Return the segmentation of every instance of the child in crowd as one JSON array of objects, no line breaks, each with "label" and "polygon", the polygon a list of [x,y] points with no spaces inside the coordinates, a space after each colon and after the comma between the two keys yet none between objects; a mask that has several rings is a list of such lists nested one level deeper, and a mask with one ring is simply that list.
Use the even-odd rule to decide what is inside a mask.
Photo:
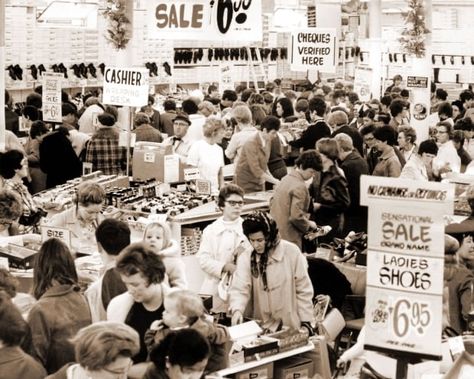
[{"label": "child in crowd", "polygon": [[158,255],[161,257],[165,266],[167,279],[170,287],[178,287],[181,289],[187,289],[187,283],[184,263],[181,258],[179,246],[177,242],[171,239],[171,231],[168,225],[164,222],[155,221],[149,224],[148,224],[144,232],[143,241],[149,245],[154,251]]},{"label": "child in crowd", "polygon": [[227,330],[224,326],[218,325],[206,319],[205,310],[201,298],[196,294],[188,290],[177,290],[170,293],[164,300],[164,307],[163,318],[152,323],[149,330],[145,333],[145,342],[150,352],[154,346],[160,342],[173,330],[185,328],[191,328],[197,330],[208,340],[211,347],[211,353],[206,368],[206,372],[213,372],[227,367],[227,353],[226,345],[230,340],[229,334]]}]

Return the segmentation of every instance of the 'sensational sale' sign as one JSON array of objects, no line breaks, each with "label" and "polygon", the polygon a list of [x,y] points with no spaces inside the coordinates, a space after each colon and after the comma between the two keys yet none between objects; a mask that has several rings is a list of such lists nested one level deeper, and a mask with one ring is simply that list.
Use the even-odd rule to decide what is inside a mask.
[{"label": "'sensational sale' sign", "polygon": [[256,42],[262,40],[262,0],[217,0],[213,1],[203,0],[149,0],[147,4],[147,22],[149,35],[161,39],[215,41],[239,41]]},{"label": "'sensational sale' sign", "polygon": [[413,181],[401,179],[363,176],[361,180],[361,204],[369,206],[366,306],[365,319],[366,331],[365,348],[369,350],[377,350],[394,353],[399,352],[407,353],[426,358],[439,357],[441,341],[444,261],[444,228],[443,215],[453,212],[454,188],[451,184]]},{"label": "'sensational sale' sign", "polygon": [[43,121],[50,122],[62,122],[61,97],[61,82],[64,77],[62,73],[43,73],[43,99],[42,103]]},{"label": "'sensational sale' sign", "polygon": [[337,41],[335,28],[310,28],[306,29],[299,29],[292,32],[290,42],[289,55],[290,67],[292,71],[298,71],[315,70],[332,73],[336,72],[337,62]]},{"label": "'sensational sale' sign", "polygon": [[126,106],[134,106],[138,107],[146,105],[148,100],[149,86],[149,74],[147,69],[137,68],[106,67],[104,71],[103,94],[103,103],[106,104]]}]

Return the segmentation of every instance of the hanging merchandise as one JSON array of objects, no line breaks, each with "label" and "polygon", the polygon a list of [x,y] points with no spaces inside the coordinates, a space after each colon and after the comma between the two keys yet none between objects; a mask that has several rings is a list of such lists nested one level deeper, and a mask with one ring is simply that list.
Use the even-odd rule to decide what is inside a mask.
[{"label": "hanging merchandise", "polygon": [[424,57],[426,52],[425,44],[426,34],[430,33],[430,30],[426,28],[425,19],[425,10],[423,4],[424,0],[409,0],[408,3],[409,11],[406,13],[405,18],[406,29],[402,32],[402,36],[399,40],[403,48],[407,53],[415,55],[419,58]]}]

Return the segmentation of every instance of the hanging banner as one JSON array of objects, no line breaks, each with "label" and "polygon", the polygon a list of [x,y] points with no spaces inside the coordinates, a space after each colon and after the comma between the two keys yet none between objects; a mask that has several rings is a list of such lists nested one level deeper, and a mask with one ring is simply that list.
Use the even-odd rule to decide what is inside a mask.
[{"label": "hanging banner", "polygon": [[146,105],[148,101],[149,85],[149,70],[142,68],[130,68],[106,67],[104,71],[103,94],[103,104],[140,107]]},{"label": "hanging banner", "polygon": [[454,186],[447,183],[420,182],[411,180],[362,176],[361,181],[361,204],[369,206],[366,305],[365,318],[366,332],[364,349],[393,353],[400,352],[408,353],[425,358],[438,358],[441,354],[441,343],[444,260],[444,214],[453,214]]},{"label": "hanging banner", "polygon": [[300,29],[293,31],[291,35],[289,51],[290,51],[289,61],[291,70],[296,71],[317,70],[321,72],[333,73],[336,72],[337,62],[337,41],[335,28],[309,28],[305,29]]},{"label": "hanging banner", "polygon": [[61,108],[62,104],[61,91],[61,83],[64,77],[63,73],[43,73],[43,99],[42,103],[43,121],[48,122],[62,122],[62,112]]},{"label": "hanging banner", "polygon": [[225,41],[257,42],[262,41],[262,0],[217,0],[213,1],[203,0],[149,0],[147,4],[147,22],[149,36],[153,38],[178,40]]},{"label": "hanging banner", "polygon": [[371,100],[371,92],[373,72],[372,68],[366,67],[355,67],[354,91],[356,93],[359,95],[359,100],[365,102]]}]

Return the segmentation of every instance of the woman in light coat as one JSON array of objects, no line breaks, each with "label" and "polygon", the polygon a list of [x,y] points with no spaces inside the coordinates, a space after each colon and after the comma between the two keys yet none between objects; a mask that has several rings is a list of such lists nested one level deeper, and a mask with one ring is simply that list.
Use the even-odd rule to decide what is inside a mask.
[{"label": "woman in light coat", "polygon": [[235,270],[238,255],[245,249],[250,249],[250,245],[242,230],[242,218],[240,217],[244,201],[243,197],[244,195],[243,189],[234,184],[229,184],[221,188],[218,199],[218,205],[224,214],[204,229],[200,247],[197,255],[201,269],[205,272],[205,278],[200,293],[213,296],[213,311],[217,313],[226,313],[228,306],[227,302],[218,296],[218,284],[222,277],[227,274],[229,276],[233,274]]},{"label": "woman in light coat", "polygon": [[306,327],[312,334],[312,329],[310,325],[313,315],[313,288],[307,270],[306,258],[295,244],[284,240],[280,240],[278,229],[274,220],[266,212],[255,212],[244,220],[243,225],[244,232],[253,248],[251,251],[246,251],[239,256],[230,292],[230,309],[232,313],[232,325],[242,323],[245,310],[248,309],[250,318],[262,320],[264,329],[277,330],[284,326],[296,329]]}]

